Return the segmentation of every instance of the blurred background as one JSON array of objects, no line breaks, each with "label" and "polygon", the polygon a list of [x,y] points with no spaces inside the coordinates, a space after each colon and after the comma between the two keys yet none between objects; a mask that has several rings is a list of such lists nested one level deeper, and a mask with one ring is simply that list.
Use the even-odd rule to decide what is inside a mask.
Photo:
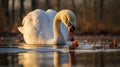
[{"label": "blurred background", "polygon": [[75,34],[82,35],[86,35],[90,34],[95,35],[93,34],[97,35],[101,34],[108,35],[119,35],[120,33],[120,0],[0,0],[0,34],[7,33],[19,33],[19,30],[18,32],[17,27],[22,25],[22,20],[25,15],[31,11],[35,9],[41,9],[45,10],[49,9],[53,9],[57,11],[64,9],[68,9],[72,10],[75,14],[77,18],[77,27],[75,33]]}]

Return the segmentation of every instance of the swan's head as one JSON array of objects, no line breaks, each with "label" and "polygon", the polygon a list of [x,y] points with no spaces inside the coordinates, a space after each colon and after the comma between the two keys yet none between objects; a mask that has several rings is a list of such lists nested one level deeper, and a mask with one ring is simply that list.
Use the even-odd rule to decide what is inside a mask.
[{"label": "swan's head", "polygon": [[75,15],[72,11],[68,10],[63,10],[63,16],[61,17],[62,21],[65,25],[67,27],[69,36],[70,36],[70,40],[73,41],[74,41],[74,38],[73,33],[76,27],[76,19]]}]

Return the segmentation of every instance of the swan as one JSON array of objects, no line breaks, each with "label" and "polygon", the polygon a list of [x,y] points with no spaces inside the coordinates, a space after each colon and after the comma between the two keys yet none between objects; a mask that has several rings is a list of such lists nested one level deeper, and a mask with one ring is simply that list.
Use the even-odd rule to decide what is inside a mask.
[{"label": "swan", "polygon": [[[63,33],[62,34],[61,29],[64,30],[65,28],[69,31],[67,31],[67,35],[69,34],[71,40],[74,40],[73,35],[73,31],[75,30],[76,24],[76,18],[73,12],[72,11],[67,9],[59,11],[57,14],[56,12],[54,16],[52,13],[53,13],[55,12],[50,11],[52,10],[49,10],[45,12],[45,11],[41,9],[37,9],[33,11],[32,11],[26,15],[23,19],[22,24],[23,26],[22,27],[18,27],[18,29],[23,35],[23,37],[26,43],[29,44],[50,44],[65,45],[67,42],[66,34],[66,32],[64,36]],[[63,25],[60,24],[63,23],[65,27],[66,28],[62,27]],[[55,18],[51,17],[51,16],[52,14],[54,17]],[[52,12],[50,16],[50,13],[49,12]],[[64,37],[65,35],[66,37]]]}]

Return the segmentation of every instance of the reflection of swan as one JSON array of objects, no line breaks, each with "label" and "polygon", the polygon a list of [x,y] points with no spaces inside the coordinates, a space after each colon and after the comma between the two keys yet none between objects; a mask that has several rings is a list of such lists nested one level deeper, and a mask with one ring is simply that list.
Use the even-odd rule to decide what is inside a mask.
[{"label": "reflection of swan", "polygon": [[53,56],[54,55],[53,57],[54,67],[69,67],[68,58],[68,53],[55,52],[54,52]]},{"label": "reflection of swan", "polygon": [[18,53],[18,57],[19,61],[18,60],[19,64],[22,64],[23,66],[24,67],[39,67],[38,61],[37,58],[38,60],[37,56],[38,57],[36,52],[30,52],[26,53]]},{"label": "reflection of swan", "polygon": [[[52,67],[53,65],[53,53],[51,52],[36,52],[37,49],[39,45],[25,44],[21,44],[20,43],[19,48],[23,48],[29,50],[25,52],[19,52],[18,55],[18,60],[19,58],[18,63],[22,65],[22,67],[49,67],[47,66]],[[45,48],[47,47],[43,47],[43,49]],[[42,47],[41,48],[42,50]]]},{"label": "reflection of swan", "polygon": [[[66,43],[66,40],[64,40],[68,38],[65,38],[61,32],[60,23],[62,21],[64,25],[68,28],[68,33],[72,36],[69,38],[73,39],[72,33],[74,30],[76,26],[76,18],[73,12],[69,10],[62,10],[57,13],[54,19],[53,23],[54,24],[50,26],[51,23],[49,21],[49,17],[47,13],[48,12],[44,13],[46,12],[40,9],[37,9],[31,12],[26,16],[25,17],[23,20],[22,25],[23,23],[23,27],[20,27],[18,28],[19,30],[23,35],[25,42],[29,44],[56,44],[61,45],[62,43],[62,45]],[[51,33],[52,29],[53,26],[53,32],[54,30],[53,34]],[[65,29],[64,27],[63,29]]]}]

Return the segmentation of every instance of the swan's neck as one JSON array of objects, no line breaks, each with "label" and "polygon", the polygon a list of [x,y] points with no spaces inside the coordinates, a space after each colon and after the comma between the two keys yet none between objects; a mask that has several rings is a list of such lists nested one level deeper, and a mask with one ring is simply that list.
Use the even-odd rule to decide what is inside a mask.
[{"label": "swan's neck", "polygon": [[65,41],[63,35],[62,35],[60,26],[61,20],[57,17],[56,16],[53,22],[53,30],[54,38],[56,42],[54,43],[59,44],[65,44]]}]

